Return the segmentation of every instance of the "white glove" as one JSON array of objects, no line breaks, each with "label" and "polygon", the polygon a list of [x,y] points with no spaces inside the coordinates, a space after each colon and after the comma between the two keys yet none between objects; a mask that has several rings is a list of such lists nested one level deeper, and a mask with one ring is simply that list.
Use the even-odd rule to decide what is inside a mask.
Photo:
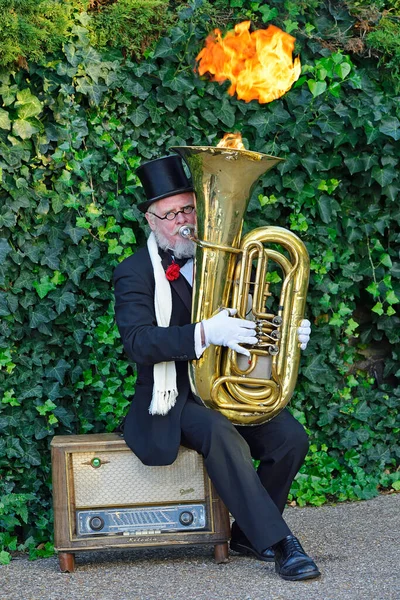
[{"label": "white glove", "polygon": [[298,339],[301,345],[300,346],[301,350],[305,350],[310,339],[311,329],[311,324],[309,320],[305,319],[303,320],[302,320],[299,327],[297,331],[298,335]]},{"label": "white glove", "polygon": [[209,344],[227,346],[238,353],[242,354],[249,357],[250,355],[249,351],[239,345],[240,343],[255,344],[259,341],[255,335],[256,323],[243,319],[233,318],[229,315],[236,315],[237,309],[224,309],[209,319],[202,321],[204,329],[207,347]]}]

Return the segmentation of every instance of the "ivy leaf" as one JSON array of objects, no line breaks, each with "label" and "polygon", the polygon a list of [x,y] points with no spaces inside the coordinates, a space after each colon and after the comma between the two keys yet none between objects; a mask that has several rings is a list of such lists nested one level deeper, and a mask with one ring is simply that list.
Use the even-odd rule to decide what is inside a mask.
[{"label": "ivy leaf", "polygon": [[324,223],[328,223],[331,221],[332,215],[332,202],[330,197],[325,195],[322,195],[318,200],[318,207],[321,218]]},{"label": "ivy leaf", "polygon": [[[86,267],[91,267],[93,263],[96,259],[100,257],[100,251],[97,245],[92,247],[88,249],[84,247],[80,249],[79,256]],[[123,230],[125,229],[124,227]]]},{"label": "ivy leaf", "polygon": [[345,166],[346,165],[347,166],[351,175],[355,173],[360,172],[364,170],[364,164],[363,160],[359,157],[348,157],[344,159]]},{"label": "ivy leaf", "polygon": [[40,130],[27,120],[20,119],[13,122],[13,133],[23,139],[27,139],[31,138],[33,134],[37,133]]},{"label": "ivy leaf", "polygon": [[35,406],[35,408],[39,413],[41,416],[45,416],[48,413],[52,412],[55,407],[56,409],[56,404],[49,399],[47,399],[44,404],[40,404]]},{"label": "ivy leaf", "polygon": [[49,381],[51,382],[46,382],[43,389],[43,395],[52,401],[62,397],[62,395],[60,392],[60,384],[59,382]]},{"label": "ivy leaf", "polygon": [[27,88],[17,92],[17,101],[15,102],[15,106],[17,109],[18,115],[21,120],[25,120],[31,117],[34,117],[38,115],[42,112],[43,104],[36,96],[34,96],[28,88]]},{"label": "ivy leaf", "polygon": [[63,209],[64,205],[64,199],[58,194],[54,194],[52,197],[51,201],[52,209],[55,214],[58,214]]},{"label": "ivy leaf", "polygon": [[194,89],[194,85],[192,81],[186,76],[182,74],[178,74],[171,80],[168,86],[174,91],[181,94],[186,94],[190,92]]},{"label": "ivy leaf", "polygon": [[29,444],[24,450],[24,460],[26,460],[30,465],[37,466],[41,464],[41,456],[39,452],[35,447],[33,444]]},{"label": "ivy leaf", "polygon": [[348,449],[358,445],[358,438],[355,432],[350,430],[346,430],[341,437],[341,444],[342,444],[344,448]]},{"label": "ivy leaf", "polygon": [[148,97],[149,94],[138,81],[133,81],[129,80],[126,84],[125,89],[127,92],[131,93],[134,98],[144,99]]},{"label": "ivy leaf", "polygon": [[30,316],[29,326],[33,329],[38,328],[39,324],[44,324],[50,322],[55,314],[47,308],[41,304],[38,304],[31,308],[29,312]]},{"label": "ivy leaf", "polygon": [[65,311],[68,306],[73,310],[75,309],[76,305],[76,298],[74,293],[66,291],[63,291],[54,298],[55,303],[55,307],[58,314],[60,314]]},{"label": "ivy leaf", "polygon": [[5,207],[1,210],[0,215],[0,227],[11,228],[15,226],[16,222],[17,216],[10,210]]},{"label": "ivy leaf", "polygon": [[318,157],[317,157],[310,155],[311,156],[302,157],[301,163],[307,171],[310,176],[311,176],[321,167],[321,163]]},{"label": "ivy leaf", "polygon": [[203,118],[207,120],[210,124],[214,126],[218,124],[218,120],[214,113],[213,112],[209,110],[205,110],[203,113]]},{"label": "ivy leaf", "polygon": [[396,117],[389,117],[382,120],[379,126],[379,131],[384,134],[392,138],[397,141],[400,140],[400,120]]},{"label": "ivy leaf", "polygon": [[396,171],[392,167],[380,168],[378,166],[374,166],[371,172],[372,177],[383,187],[387,186],[397,177]]},{"label": "ivy leaf", "polygon": [[136,238],[134,232],[129,228],[124,227],[123,229],[122,227],[122,234],[120,237],[120,241],[124,244],[128,245],[129,244],[135,244],[136,242]]},{"label": "ivy leaf", "polygon": [[75,285],[79,286],[82,274],[85,272],[86,268],[83,264],[72,264],[67,263],[64,267],[68,275],[71,279]]},{"label": "ivy leaf", "polygon": [[381,316],[382,316],[384,312],[382,303],[381,302],[377,302],[371,310]]},{"label": "ivy leaf", "polygon": [[1,550],[0,553],[0,564],[5,565],[9,564],[11,561],[12,557],[10,553],[5,550]]},{"label": "ivy leaf", "polygon": [[149,116],[149,112],[143,105],[139,105],[139,107],[133,112],[129,115],[129,117],[132,122],[136,127],[140,127],[146,120]]},{"label": "ivy leaf", "polygon": [[65,56],[69,63],[74,67],[76,67],[79,63],[81,59],[79,55],[76,54],[76,48],[74,44],[70,43],[66,43],[65,45],[64,43],[64,50]]},{"label": "ivy leaf", "polygon": [[99,277],[105,281],[110,281],[111,275],[111,267],[108,265],[101,264],[96,266],[88,272],[87,279],[91,279],[95,277]]},{"label": "ivy leaf", "polygon": [[63,359],[60,359],[55,366],[50,368],[46,369],[45,373],[48,378],[57,380],[62,386],[64,381],[65,375],[70,369],[71,365]]},{"label": "ivy leaf", "polygon": [[351,65],[345,62],[340,64],[336,65],[334,70],[335,72],[342,80],[346,78],[346,77],[351,71]]},{"label": "ivy leaf", "polygon": [[302,371],[306,378],[315,383],[321,381],[325,377],[328,370],[328,366],[324,363],[324,359],[322,355],[318,354],[318,355],[314,356],[307,365]]},{"label": "ivy leaf", "polygon": [[307,80],[307,83],[308,87],[314,98],[322,94],[326,91],[327,87],[327,85],[326,81]]},{"label": "ivy leaf", "polygon": [[383,187],[382,191],[391,201],[395,201],[398,196],[398,194],[400,190],[400,185],[399,187],[396,183],[392,183],[388,185],[384,187]]},{"label": "ivy leaf", "polygon": [[67,224],[63,231],[68,235],[73,242],[75,244],[79,244],[79,243],[84,236],[87,235],[87,230],[83,228],[77,227],[73,227],[72,223],[67,223]]},{"label": "ivy leaf", "polygon": [[354,417],[362,421],[367,422],[368,422],[372,413],[371,409],[368,405],[366,401],[362,401],[364,402],[359,403],[356,408],[354,412]]},{"label": "ivy leaf", "polygon": [[56,286],[55,286],[53,282],[51,282],[48,275],[46,275],[40,279],[40,282],[36,281],[33,282],[33,286],[36,290],[38,294],[41,299],[45,297],[50,291],[55,289]]},{"label": "ivy leaf", "polygon": [[287,188],[297,193],[301,193],[304,187],[305,178],[305,174],[298,171],[288,174],[284,175],[282,179],[283,185]]},{"label": "ivy leaf", "polygon": [[379,443],[372,447],[367,450],[367,455],[369,459],[376,461],[383,465],[389,461],[390,457],[390,450],[386,444]]},{"label": "ivy leaf", "polygon": [[84,64],[86,72],[96,85],[100,77],[106,80],[107,63],[102,61],[100,54],[93,48],[89,47],[85,53],[84,60]]},{"label": "ivy leaf", "polygon": [[393,290],[389,290],[386,294],[385,300],[391,305],[395,304],[400,302],[399,298],[398,298]]},{"label": "ivy leaf", "polygon": [[157,45],[155,50],[153,54],[153,58],[164,58],[169,56],[174,55],[174,53],[171,44],[171,39],[169,38],[162,38],[160,42]]},{"label": "ivy leaf", "polygon": [[389,268],[393,267],[392,266],[392,261],[390,255],[386,253],[382,253],[380,256],[380,263]]},{"label": "ivy leaf", "polygon": [[10,315],[10,312],[9,307],[7,302],[5,293],[1,292],[0,293],[0,317]]},{"label": "ivy leaf", "polygon": [[266,6],[262,6],[258,8],[258,10],[262,15],[262,22],[265,23],[272,20],[276,18],[278,14],[278,10],[276,8],[272,8],[272,10],[267,4]]},{"label": "ivy leaf", "polygon": [[378,284],[376,282],[372,282],[365,290],[372,294],[373,297],[375,298],[379,297],[380,293]]},{"label": "ivy leaf", "polygon": [[12,250],[6,239],[2,238],[0,238],[0,264],[4,263],[8,255],[11,251]]},{"label": "ivy leaf", "polygon": [[68,428],[70,428],[76,417],[75,416],[74,412],[72,410],[68,410],[64,407],[60,406],[57,406],[54,410],[54,414],[59,420],[64,425]]},{"label": "ivy leaf", "polygon": [[84,95],[88,96],[97,107],[100,103],[101,99],[103,95],[108,89],[106,85],[93,83],[92,80],[87,77],[77,77],[76,80],[76,90]]},{"label": "ivy leaf", "polygon": [[230,128],[234,126],[235,120],[235,113],[233,108],[228,99],[224,98],[221,104],[217,106],[214,112],[215,116],[223,123]]},{"label": "ivy leaf", "polygon": [[2,109],[0,109],[0,128],[2,129],[9,130],[11,127],[11,121],[10,121],[8,112]]},{"label": "ivy leaf", "polygon": [[25,288],[29,291],[32,287],[33,280],[34,278],[30,270],[25,269],[21,271],[19,276],[16,280],[14,284],[14,290],[18,293],[21,289]]},{"label": "ivy leaf", "polygon": [[364,128],[367,136],[367,143],[370,144],[374,142],[379,136],[379,129],[370,122],[367,122]]},{"label": "ivy leaf", "polygon": [[162,102],[169,112],[174,112],[178,106],[182,106],[183,102],[183,98],[180,96],[175,94],[165,93],[161,93],[161,90],[158,95],[158,100]]},{"label": "ivy leaf", "polygon": [[270,127],[268,118],[264,111],[256,111],[248,120],[248,124],[254,127],[259,133],[259,135],[264,136],[268,131]]}]

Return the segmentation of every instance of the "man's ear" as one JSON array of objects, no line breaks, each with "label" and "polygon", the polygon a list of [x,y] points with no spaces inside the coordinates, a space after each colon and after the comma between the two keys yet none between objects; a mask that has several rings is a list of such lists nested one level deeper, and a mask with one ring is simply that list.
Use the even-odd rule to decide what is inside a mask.
[{"label": "man's ear", "polygon": [[155,223],[155,217],[150,213],[146,212],[145,215],[145,217],[152,231],[156,228]]}]

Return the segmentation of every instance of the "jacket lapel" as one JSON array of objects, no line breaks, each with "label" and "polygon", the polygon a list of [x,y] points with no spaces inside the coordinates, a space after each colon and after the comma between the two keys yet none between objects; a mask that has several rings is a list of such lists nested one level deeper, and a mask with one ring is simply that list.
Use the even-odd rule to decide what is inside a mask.
[{"label": "jacket lapel", "polygon": [[171,286],[177,293],[188,310],[191,314],[192,302],[192,295],[189,283],[185,279],[183,275],[180,275],[178,279],[170,282]]},{"label": "jacket lapel", "polygon": [[[169,282],[172,288],[178,295],[187,309],[191,314],[192,302],[192,296],[190,284],[186,280],[183,275],[179,275],[177,279]],[[169,254],[162,251],[160,251],[160,255],[162,259],[162,265],[165,271],[171,263],[171,258]]]}]

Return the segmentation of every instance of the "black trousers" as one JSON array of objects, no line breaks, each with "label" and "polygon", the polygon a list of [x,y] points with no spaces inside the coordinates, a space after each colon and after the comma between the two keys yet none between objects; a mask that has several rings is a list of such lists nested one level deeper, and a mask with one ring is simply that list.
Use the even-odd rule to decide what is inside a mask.
[{"label": "black trousers", "polygon": [[[207,472],[218,493],[237,523],[236,529],[243,532],[255,549],[260,552],[289,535],[290,531],[282,516],[283,511],[292,482],[303,462],[308,449],[308,438],[301,424],[285,409],[270,422],[256,426],[235,426],[222,414],[198,404],[189,398],[183,409],[181,417],[182,444],[193,448],[203,455]],[[261,461],[257,471],[253,467],[252,457]]]}]

